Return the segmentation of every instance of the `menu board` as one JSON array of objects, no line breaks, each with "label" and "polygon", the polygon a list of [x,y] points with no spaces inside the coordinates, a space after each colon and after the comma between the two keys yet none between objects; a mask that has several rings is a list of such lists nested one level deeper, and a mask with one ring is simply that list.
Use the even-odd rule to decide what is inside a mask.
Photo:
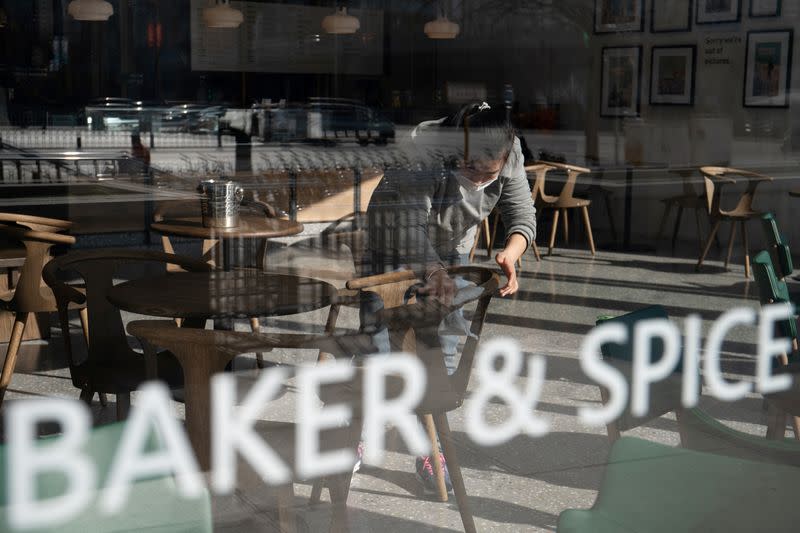
[{"label": "menu board", "polygon": [[370,75],[381,75],[383,67],[383,10],[353,9],[348,12],[360,20],[360,29],[353,35],[328,35],[322,29],[322,21],[325,16],[333,14],[333,8],[283,4],[231,1],[230,6],[243,12],[244,22],[236,29],[211,29],[206,27],[203,18],[203,9],[213,4],[207,0],[191,0],[191,53],[192,71],[233,71],[295,73],[328,73]]}]

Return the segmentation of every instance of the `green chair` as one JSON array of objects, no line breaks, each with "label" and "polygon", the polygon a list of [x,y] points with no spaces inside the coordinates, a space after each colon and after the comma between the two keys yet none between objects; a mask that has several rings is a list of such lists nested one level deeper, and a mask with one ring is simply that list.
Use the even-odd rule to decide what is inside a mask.
[{"label": "green chair", "polygon": [[[26,532],[90,533],[141,531],[165,533],[190,532],[212,532],[212,524],[210,498],[206,490],[200,498],[189,500],[183,499],[177,491],[174,479],[170,476],[137,481],[132,487],[125,505],[120,512],[110,515],[104,514],[98,509],[97,496],[84,512],[68,522],[51,528],[41,529],[25,529]],[[123,423],[116,423],[94,429],[84,451],[93,458],[98,476],[98,482],[103,486],[105,482],[124,427]],[[2,446],[0,450],[0,467],[3,471],[0,483],[0,531],[9,532],[21,531],[10,527],[8,520],[8,493],[15,488],[9,486],[5,474],[8,458],[6,447]],[[39,498],[53,497],[62,494],[66,481],[61,474],[47,473],[37,479]],[[40,444],[45,444],[48,439],[41,439]]]},{"label": "green chair", "polygon": [[792,274],[794,268],[790,249],[783,234],[779,230],[776,221],[772,213],[765,213],[761,218],[766,238],[769,248],[775,254],[775,263],[778,268],[776,269],[779,279],[783,279]]},{"label": "green chair", "polygon": [[[776,303],[792,302],[786,282],[779,278],[774,268],[771,256],[767,250],[757,253],[753,260],[753,271],[759,293],[759,298],[761,305]],[[779,323],[780,332],[793,340],[794,349],[797,350],[797,341],[798,335],[796,319],[790,319]],[[785,247],[785,245],[779,245],[779,247]]]},{"label": "green chair", "polygon": [[749,532],[754,531],[796,531],[800,520],[800,506],[795,505],[795,490],[800,482],[800,468],[754,461],[671,447],[625,436],[617,441],[612,448],[605,474],[595,504],[588,510],[569,509],[560,514],[557,529],[559,533],[613,533],[633,531],[653,533],[687,531]]},{"label": "green chair", "polygon": [[[682,364],[678,364],[674,373],[666,379],[652,385],[650,397],[650,409],[644,417],[636,417],[632,415],[628,406],[621,416],[607,425],[608,435],[612,442],[618,439],[623,431],[640,426],[671,411],[675,411],[677,417],[681,417],[681,410]],[[601,317],[597,320],[597,324],[612,322],[620,323],[624,325],[628,331],[629,342],[622,344],[604,344],[601,348],[601,353],[604,360],[624,375],[627,381],[631,384],[631,377],[633,350],[633,331],[636,324],[643,320],[660,318],[668,320],[668,313],[662,306],[654,305],[627,314],[612,318]],[[654,360],[660,358],[662,347],[660,342],[655,341],[650,351]],[[608,401],[608,392],[601,386],[601,397],[604,404]]]}]

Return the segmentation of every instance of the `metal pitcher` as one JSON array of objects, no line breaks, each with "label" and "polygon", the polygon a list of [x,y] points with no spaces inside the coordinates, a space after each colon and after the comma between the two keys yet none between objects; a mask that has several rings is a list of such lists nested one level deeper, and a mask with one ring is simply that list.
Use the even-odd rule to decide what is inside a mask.
[{"label": "metal pitcher", "polygon": [[202,222],[204,227],[224,228],[237,227],[239,223],[239,212],[244,192],[243,188],[233,181],[222,178],[217,180],[213,179],[201,182],[198,187],[201,197]]}]

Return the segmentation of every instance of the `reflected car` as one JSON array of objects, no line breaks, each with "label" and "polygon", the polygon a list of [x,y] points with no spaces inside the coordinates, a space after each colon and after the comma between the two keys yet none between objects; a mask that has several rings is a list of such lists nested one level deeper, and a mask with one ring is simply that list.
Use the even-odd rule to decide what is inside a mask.
[{"label": "reflected car", "polygon": [[161,115],[161,129],[164,131],[173,131],[197,133],[215,133],[219,126],[219,119],[225,115],[226,108],[222,106],[192,103],[184,103],[168,107]]},{"label": "reflected car", "polygon": [[344,99],[324,98],[312,98],[307,106],[308,116],[307,136],[310,140],[321,139],[326,140],[352,137],[360,144],[365,145],[371,142],[382,145],[395,138],[395,129],[394,124],[379,112],[357,101]]},{"label": "reflected car", "polygon": [[163,103],[152,101],[135,100],[119,97],[105,97],[92,100],[84,108],[80,123],[85,123],[90,130],[124,130],[128,131],[137,129],[148,130],[154,116],[159,114],[163,108]]}]

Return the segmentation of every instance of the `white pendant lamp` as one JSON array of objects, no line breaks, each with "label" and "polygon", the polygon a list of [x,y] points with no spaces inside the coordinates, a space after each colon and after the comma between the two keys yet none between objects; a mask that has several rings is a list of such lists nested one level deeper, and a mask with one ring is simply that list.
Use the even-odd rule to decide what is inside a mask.
[{"label": "white pendant lamp", "polygon": [[431,39],[453,39],[460,33],[460,25],[449,20],[442,10],[436,20],[427,22],[424,26],[424,33]]},{"label": "white pendant lamp", "polygon": [[108,2],[104,0],[72,0],[68,6],[68,12],[74,20],[83,21],[107,21],[114,12],[113,6]]},{"label": "white pendant lamp", "polygon": [[351,15],[348,15],[346,7],[339,7],[335,13],[325,17],[322,22],[322,27],[325,32],[331,34],[354,34],[360,27],[360,23],[359,19]]},{"label": "white pendant lamp", "polygon": [[218,29],[225,28],[236,28],[240,26],[244,19],[243,14],[240,10],[232,8],[229,4],[229,0],[216,0],[216,5],[212,7],[208,7],[203,10],[203,18],[205,23],[208,28]]}]

